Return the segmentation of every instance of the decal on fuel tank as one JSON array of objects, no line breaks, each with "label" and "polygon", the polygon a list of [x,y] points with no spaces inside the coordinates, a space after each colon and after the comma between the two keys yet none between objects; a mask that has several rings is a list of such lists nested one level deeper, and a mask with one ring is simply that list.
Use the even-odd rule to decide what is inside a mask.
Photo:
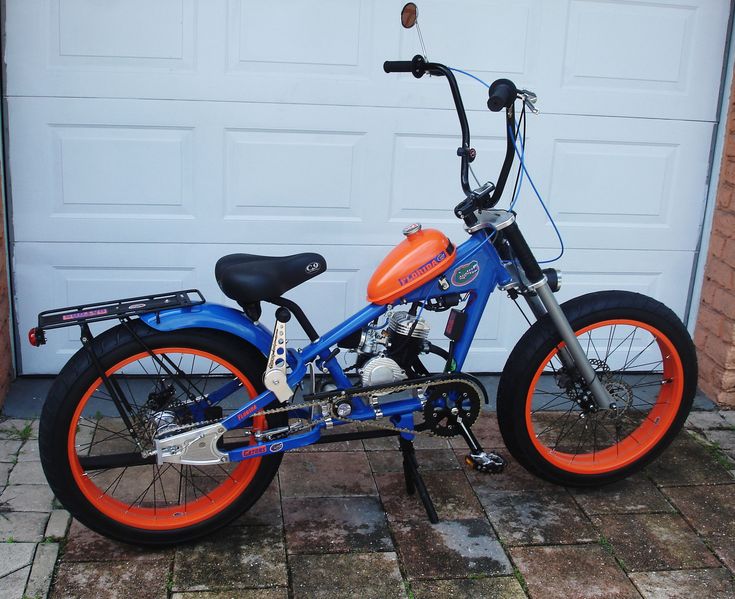
[{"label": "decal on fuel tank", "polygon": [[404,286],[410,283],[417,278],[437,267],[440,263],[446,259],[447,255],[445,251],[441,251],[436,257],[413,271],[404,277],[400,277],[398,280],[399,285]]}]

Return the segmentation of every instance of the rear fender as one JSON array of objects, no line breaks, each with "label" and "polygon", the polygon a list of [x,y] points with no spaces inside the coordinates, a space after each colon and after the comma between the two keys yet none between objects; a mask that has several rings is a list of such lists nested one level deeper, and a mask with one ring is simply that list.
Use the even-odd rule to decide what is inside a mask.
[{"label": "rear fender", "polygon": [[200,328],[220,330],[233,335],[256,347],[260,352],[267,356],[270,350],[272,339],[272,332],[262,324],[251,321],[244,313],[229,307],[217,304],[205,303],[192,307],[178,308],[140,315],[140,319],[153,329],[167,332],[190,328]]}]

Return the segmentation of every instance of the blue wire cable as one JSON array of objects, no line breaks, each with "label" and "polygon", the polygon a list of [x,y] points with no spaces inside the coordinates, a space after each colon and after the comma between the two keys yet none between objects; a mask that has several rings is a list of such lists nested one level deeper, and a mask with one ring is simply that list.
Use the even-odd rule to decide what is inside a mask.
[{"label": "blue wire cable", "polygon": [[522,170],[525,174],[531,186],[556,234],[560,244],[560,252],[558,256],[552,259],[543,261],[539,261],[539,264],[546,264],[554,262],[560,259],[563,255],[565,251],[565,248],[563,240],[558,228],[547,207],[527,170],[524,159],[524,155],[519,151],[514,134],[510,126],[509,129],[512,141],[516,153],[519,157]]},{"label": "blue wire cable", "polygon": [[[519,198],[523,182],[524,173],[524,169],[522,167],[521,171],[517,189],[515,194],[511,202],[509,209],[511,211],[513,210]],[[520,140],[521,151],[520,156],[520,160],[523,164],[525,153],[525,141],[519,131],[518,137]]]},{"label": "blue wire cable", "polygon": [[450,70],[456,72],[460,73],[473,79],[477,81],[489,89],[490,85],[483,80],[476,76],[466,71],[459,69],[451,67],[449,67]]}]

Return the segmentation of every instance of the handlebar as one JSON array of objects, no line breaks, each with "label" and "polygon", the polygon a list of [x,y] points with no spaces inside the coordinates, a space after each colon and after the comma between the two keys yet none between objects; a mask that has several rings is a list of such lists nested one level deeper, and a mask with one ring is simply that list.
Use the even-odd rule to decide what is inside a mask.
[{"label": "handlebar", "polygon": [[399,72],[412,73],[417,79],[427,74],[446,77],[450,87],[459,121],[462,135],[462,145],[456,152],[461,159],[460,180],[466,199],[455,208],[456,215],[466,220],[474,218],[474,210],[491,208],[499,201],[506,183],[515,154],[513,139],[510,132],[515,130],[515,122],[514,103],[518,94],[518,90],[513,82],[507,79],[499,79],[491,85],[489,91],[488,108],[496,112],[505,107],[507,115],[506,132],[507,140],[506,155],[495,187],[486,187],[473,191],[469,184],[469,164],[475,159],[475,152],[470,145],[470,131],[458,84],[450,68],[442,64],[429,62],[421,55],[417,55],[410,61],[384,61],[383,68],[386,73]]},{"label": "handlebar", "polygon": [[416,78],[420,78],[426,73],[433,75],[446,77],[450,87],[459,121],[462,135],[462,144],[457,153],[461,159],[460,179],[462,188],[467,196],[472,192],[469,183],[469,164],[474,158],[475,154],[470,145],[470,133],[465,111],[457,82],[451,70],[443,64],[427,62],[422,55],[417,55],[410,61],[385,61],[382,67],[386,73],[397,72],[411,72]]}]

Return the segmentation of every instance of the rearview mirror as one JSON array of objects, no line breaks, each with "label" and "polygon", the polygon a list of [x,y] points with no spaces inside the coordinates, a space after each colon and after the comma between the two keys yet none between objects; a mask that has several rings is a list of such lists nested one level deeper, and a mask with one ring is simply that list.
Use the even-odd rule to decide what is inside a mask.
[{"label": "rearview mirror", "polygon": [[401,12],[401,23],[404,28],[408,29],[413,28],[417,21],[418,11],[416,4],[412,2],[408,2],[410,3],[405,4]]}]

